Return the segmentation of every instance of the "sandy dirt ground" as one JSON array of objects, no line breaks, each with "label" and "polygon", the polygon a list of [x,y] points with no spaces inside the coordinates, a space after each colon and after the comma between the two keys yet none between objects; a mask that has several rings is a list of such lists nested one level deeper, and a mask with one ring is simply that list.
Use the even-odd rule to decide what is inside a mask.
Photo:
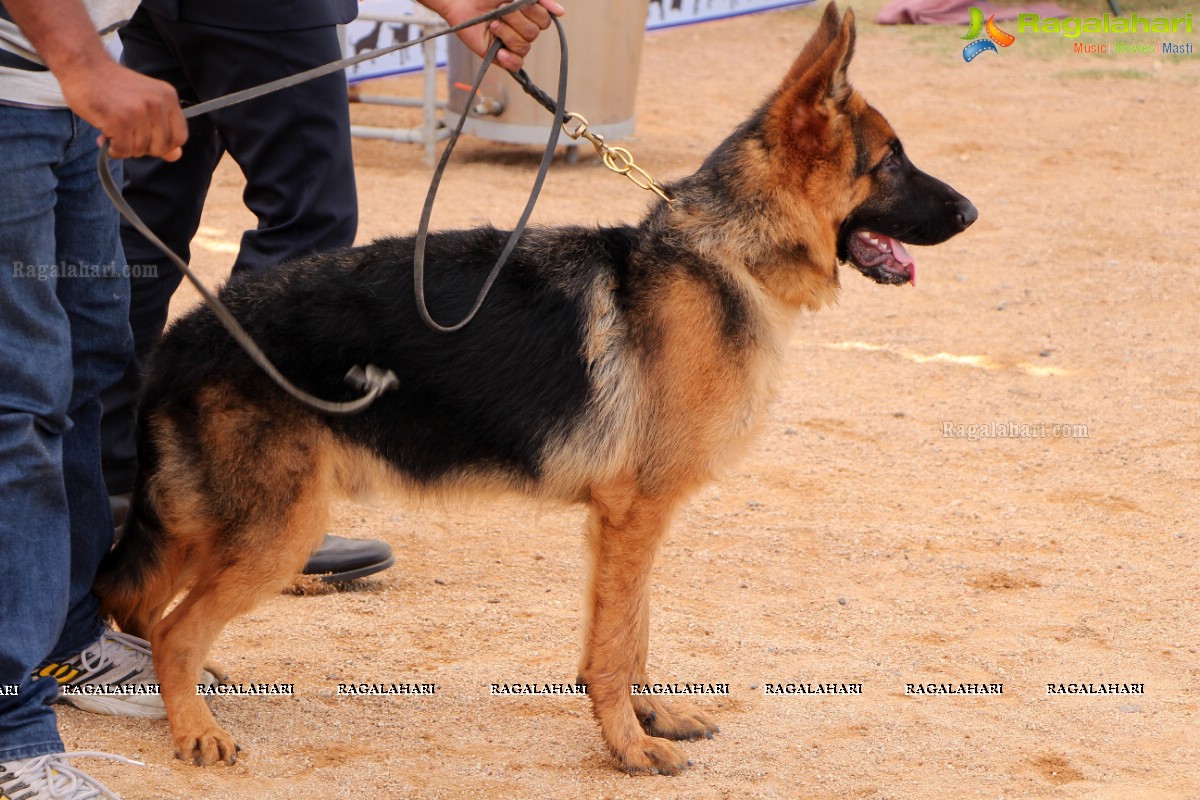
[{"label": "sandy dirt ground", "polygon": [[[656,565],[650,671],[655,680],[729,684],[729,695],[700,699],[722,725],[714,740],[683,745],[695,765],[679,778],[630,777],[615,770],[584,697],[493,698],[490,683],[572,682],[578,658],[583,584],[582,509],[537,507],[516,498],[465,508],[414,507],[400,501],[337,508],[337,532],[389,541],[398,565],[343,592],[279,597],[226,629],[214,652],[239,682],[293,682],[294,698],[215,698],[213,709],[245,748],[238,766],[201,769],[174,760],[166,723],[100,718],[66,708],[60,716],[70,748],[114,751],[145,761],[143,768],[87,764],[129,800],[172,798],[1137,798],[1200,798],[1198,599],[1200,412],[1196,155],[1200,60],[1154,56],[1101,59],[1072,54],[1067,40],[1024,37],[1012,50],[963,63],[959,29],[882,28],[869,23],[875,5],[864,10],[851,78],[898,129],[914,162],[965,192],[981,210],[976,226],[940,248],[913,248],[920,267],[916,288],[879,286],[845,269],[840,304],[800,320],[777,406],[749,455],[683,511]],[[818,10],[806,8],[670,30],[648,36],[638,94],[637,161],[667,180],[687,174],[774,87],[815,26]],[[436,208],[436,226],[512,225],[523,204],[537,159],[534,149],[465,138]],[[361,240],[414,230],[429,177],[417,146],[361,141],[355,147],[362,202]],[[651,199],[588,158],[553,169],[534,218],[539,224],[635,221]],[[247,218],[237,168],[225,163],[214,185],[194,260],[214,281],[225,273]],[[436,683],[434,697],[338,698],[338,683]],[[1072,437],[946,436],[967,426],[1074,425]],[[1003,683],[1002,696],[906,695],[906,683]],[[767,683],[862,683],[856,696],[766,696]],[[1144,684],[1144,695],[1048,696],[1047,683]],[[356,107],[356,121],[408,125],[410,112]],[[404,78],[385,88],[414,94],[418,81]]]}]

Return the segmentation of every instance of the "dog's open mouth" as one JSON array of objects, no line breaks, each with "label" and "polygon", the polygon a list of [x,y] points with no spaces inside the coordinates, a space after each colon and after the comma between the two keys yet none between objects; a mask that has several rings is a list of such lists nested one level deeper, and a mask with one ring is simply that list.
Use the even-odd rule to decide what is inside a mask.
[{"label": "dog's open mouth", "polygon": [[859,271],[879,283],[892,284],[915,283],[915,261],[899,240],[864,229],[860,229],[853,232],[847,240],[846,247],[848,259]]}]

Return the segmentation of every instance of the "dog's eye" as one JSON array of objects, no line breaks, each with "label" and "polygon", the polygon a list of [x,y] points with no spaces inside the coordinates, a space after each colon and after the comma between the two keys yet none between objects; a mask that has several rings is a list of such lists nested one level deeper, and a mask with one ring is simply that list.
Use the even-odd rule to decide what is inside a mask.
[{"label": "dog's eye", "polygon": [[901,164],[898,155],[894,152],[890,152],[880,163],[880,167],[884,169],[895,169]]}]

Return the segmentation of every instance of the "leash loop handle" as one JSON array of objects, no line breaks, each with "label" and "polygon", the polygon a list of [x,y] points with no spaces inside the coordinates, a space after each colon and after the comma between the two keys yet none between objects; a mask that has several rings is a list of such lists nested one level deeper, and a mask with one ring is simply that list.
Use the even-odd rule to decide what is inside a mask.
[{"label": "leash loop handle", "polygon": [[479,69],[455,127],[447,141],[433,176],[422,211],[414,248],[414,291],[419,315],[426,325],[435,332],[448,333],[459,331],[474,319],[523,233],[533,210],[552,161],[566,115],[565,106],[568,71],[568,47],[564,30],[557,17],[552,17],[560,42],[560,67],[556,101],[548,99],[555,117],[535,180],[525,207],[506,244],[480,290],[473,305],[461,321],[452,325],[443,325],[434,320],[428,308],[425,293],[426,244],[430,220],[437,190],[449,159],[467,118],[466,109],[471,108],[486,72],[493,62],[501,44],[498,39],[493,41]]}]

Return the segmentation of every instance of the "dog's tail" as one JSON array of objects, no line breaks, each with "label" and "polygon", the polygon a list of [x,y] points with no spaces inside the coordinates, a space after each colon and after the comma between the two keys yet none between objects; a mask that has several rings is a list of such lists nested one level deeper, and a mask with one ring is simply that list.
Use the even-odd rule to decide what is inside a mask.
[{"label": "dog's tail", "polygon": [[169,545],[153,494],[147,485],[154,470],[155,453],[151,453],[144,440],[139,445],[140,468],[132,498],[131,506],[115,548],[107,554],[100,566],[94,588],[100,603],[101,614],[112,618],[122,631],[148,639],[167,606],[178,592],[178,582],[182,565],[179,559],[169,557]]}]

